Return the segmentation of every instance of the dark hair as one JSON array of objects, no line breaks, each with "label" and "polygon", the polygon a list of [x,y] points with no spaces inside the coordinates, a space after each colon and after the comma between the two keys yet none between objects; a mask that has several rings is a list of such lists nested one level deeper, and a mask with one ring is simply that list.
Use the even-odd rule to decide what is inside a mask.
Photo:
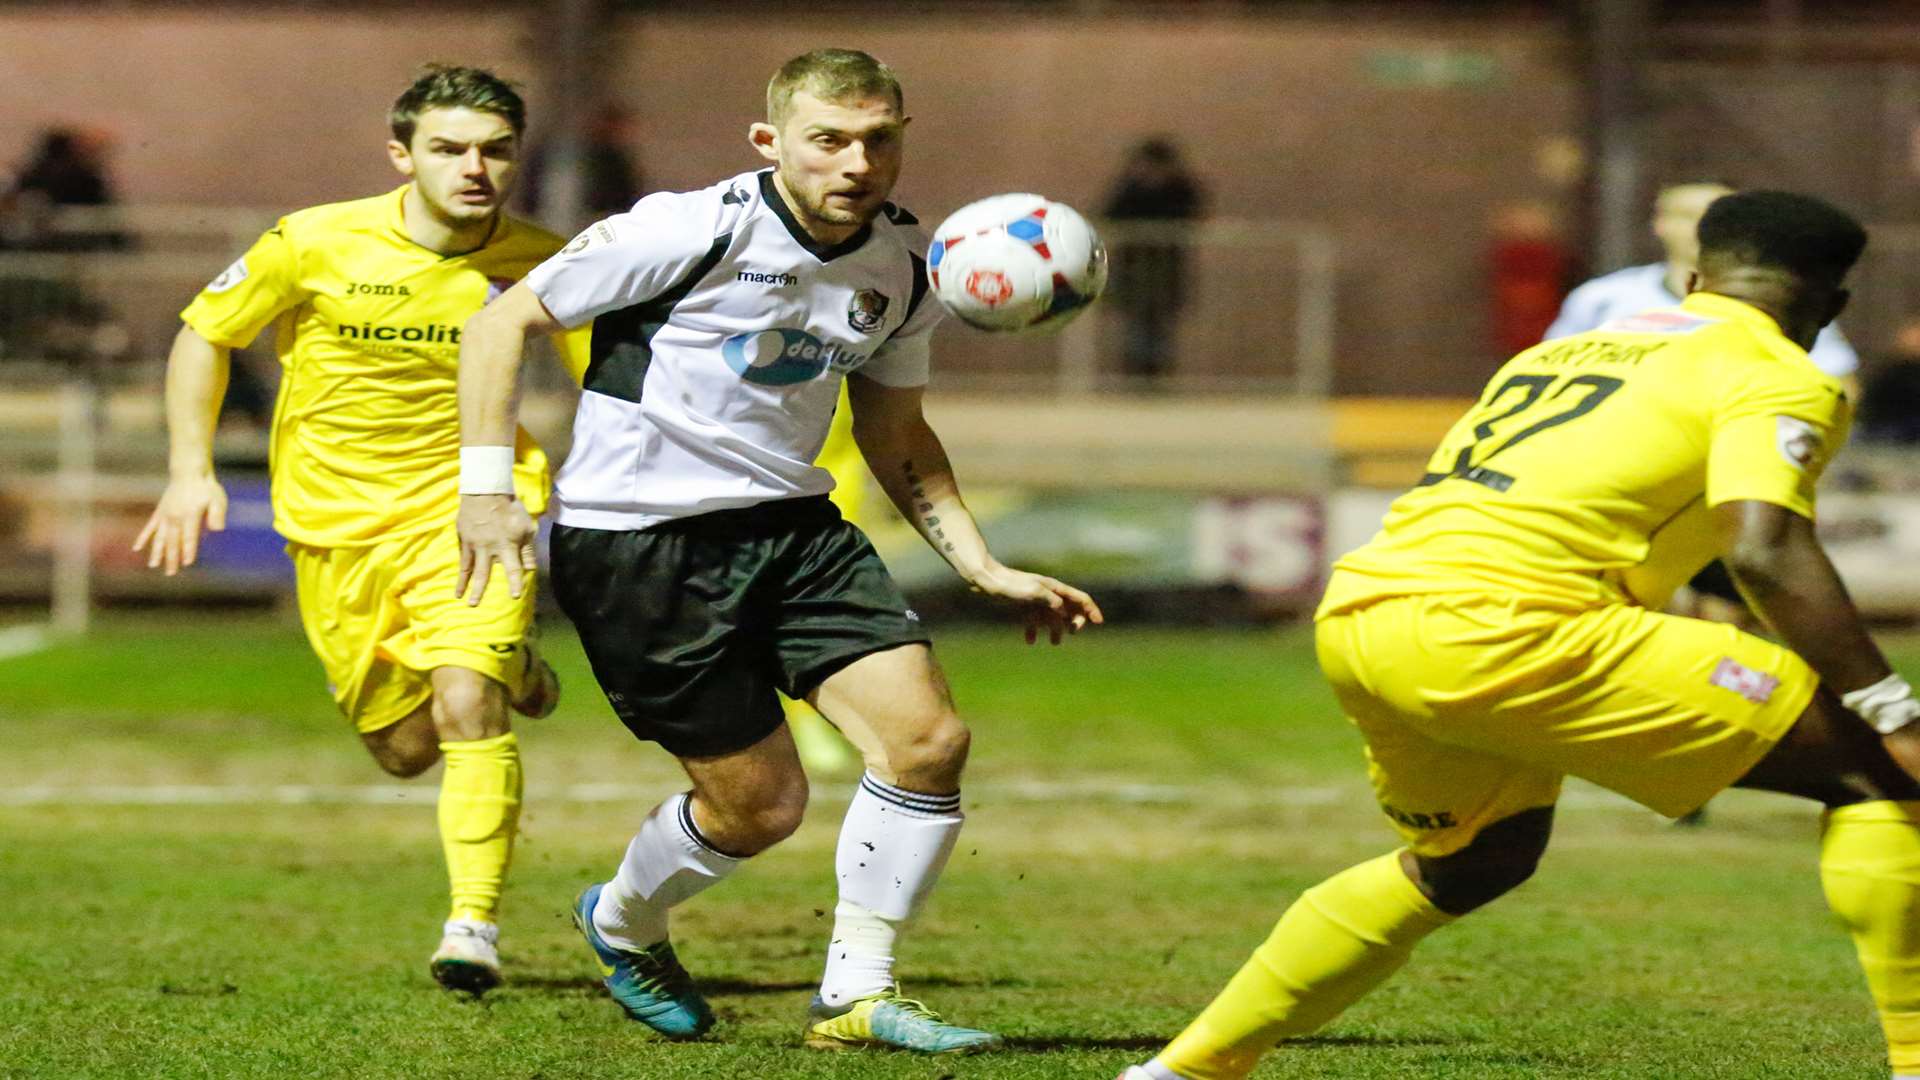
[{"label": "dark hair", "polygon": [[62,128],[54,128],[42,132],[40,144],[35,156],[39,160],[62,159],[70,158],[79,150],[80,138],[73,130]]},{"label": "dark hair", "polygon": [[1808,281],[1838,286],[1866,248],[1867,233],[1852,216],[1817,198],[1790,192],[1761,190],[1729,194],[1711,203],[1698,225],[1702,261],[1714,256],[1742,264],[1786,270]]},{"label": "dark hair", "polygon": [[1170,136],[1156,135],[1144,139],[1135,145],[1133,152],[1139,159],[1161,165],[1177,164],[1180,155],[1177,143]]},{"label": "dark hair", "polygon": [[410,146],[418,117],[426,111],[437,108],[465,108],[498,115],[508,122],[517,136],[523,132],[525,124],[525,103],[511,84],[486,70],[470,67],[434,64],[429,66],[396,100],[389,112],[389,121],[395,140]]},{"label": "dark hair", "polygon": [[903,95],[896,75],[889,67],[865,52],[845,49],[818,49],[796,57],[783,64],[770,80],[767,90],[767,115],[769,123],[781,128],[790,112],[792,96],[803,89],[824,101],[843,102],[857,95],[891,96],[897,110],[904,111]]}]

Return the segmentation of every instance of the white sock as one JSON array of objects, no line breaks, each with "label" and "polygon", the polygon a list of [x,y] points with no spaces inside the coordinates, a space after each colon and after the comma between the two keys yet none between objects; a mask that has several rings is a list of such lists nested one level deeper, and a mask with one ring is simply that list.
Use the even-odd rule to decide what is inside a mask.
[{"label": "white sock", "polygon": [[1137,1067],[1151,1080],[1186,1080],[1182,1076],[1163,1064],[1156,1058],[1151,1060],[1143,1066]]},{"label": "white sock", "polygon": [[685,792],[669,798],[653,810],[631,842],[615,877],[604,886],[592,915],[594,928],[613,946],[633,951],[668,939],[668,909],[722,880],[745,860],[719,853],[701,836],[692,819],[690,796]]},{"label": "white sock", "polygon": [[880,781],[869,772],[864,775],[844,820],[836,853],[839,900],[820,993],[825,1004],[840,1005],[893,987],[893,944],[899,928],[912,918],[935,883],[952,850],[964,819],[958,794],[931,795],[909,791]]}]

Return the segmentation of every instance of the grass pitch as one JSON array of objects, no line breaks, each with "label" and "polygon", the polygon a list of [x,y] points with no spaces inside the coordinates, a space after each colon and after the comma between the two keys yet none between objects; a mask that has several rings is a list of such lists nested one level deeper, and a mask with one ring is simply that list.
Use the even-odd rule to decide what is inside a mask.
[{"label": "grass pitch", "polygon": [[[555,718],[521,724],[529,784],[524,836],[503,916],[509,985],[477,1003],[438,991],[425,971],[445,902],[432,807],[433,775],[399,786],[375,769],[334,713],[296,627],[276,618],[167,616],[112,621],[91,639],[0,664],[0,1077],[446,1077],[1105,1079],[1157,1049],[1212,995],[1301,888],[1393,844],[1363,785],[1358,741],[1334,712],[1302,632],[1097,632],[1059,649],[1022,647],[1015,631],[947,631],[938,647],[977,738],[966,796],[969,824],[939,892],[901,951],[906,988],[958,1020],[1004,1032],[1009,1050],[955,1061],[886,1054],[823,1055],[797,1046],[833,907],[831,851],[848,783],[820,782],[803,832],[676,913],[676,943],[722,1019],[709,1043],[666,1046],[618,1014],[566,918],[573,894],[610,873],[640,815],[678,783],[669,758],[633,742],[603,706],[564,624],[549,628],[549,648],[570,695]],[[1317,1038],[1271,1054],[1258,1077],[1826,1077],[1883,1078],[1880,1036],[1848,943],[1819,898],[1814,810],[1787,800],[1736,792],[1716,802],[1708,828],[1684,831],[1589,787],[1573,787],[1541,875],[1515,895],[1427,940],[1408,969]]]}]

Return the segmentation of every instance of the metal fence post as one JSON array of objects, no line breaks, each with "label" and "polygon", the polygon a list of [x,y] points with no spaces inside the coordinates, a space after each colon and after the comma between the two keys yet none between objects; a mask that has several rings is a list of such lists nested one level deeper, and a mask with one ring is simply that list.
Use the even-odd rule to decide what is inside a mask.
[{"label": "metal fence post", "polygon": [[52,622],[56,634],[80,635],[88,629],[91,611],[91,549],[93,541],[93,511],[99,390],[89,382],[74,380],[63,385],[60,397],[60,425],[57,462],[58,540],[53,553],[51,592]]},{"label": "metal fence post", "polygon": [[1295,393],[1318,401],[1331,396],[1334,388],[1337,271],[1335,241],[1324,231],[1315,229],[1305,232],[1298,240],[1300,282],[1297,295]]}]

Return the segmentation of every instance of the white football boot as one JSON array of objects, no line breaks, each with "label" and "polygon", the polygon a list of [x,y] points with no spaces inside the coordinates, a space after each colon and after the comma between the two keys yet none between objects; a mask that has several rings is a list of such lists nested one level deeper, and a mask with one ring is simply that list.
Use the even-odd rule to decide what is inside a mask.
[{"label": "white football boot", "polygon": [[430,960],[430,969],[436,981],[447,990],[461,991],[478,996],[499,985],[502,980],[497,944],[499,932],[496,924],[467,919],[446,921],[440,945]]}]

